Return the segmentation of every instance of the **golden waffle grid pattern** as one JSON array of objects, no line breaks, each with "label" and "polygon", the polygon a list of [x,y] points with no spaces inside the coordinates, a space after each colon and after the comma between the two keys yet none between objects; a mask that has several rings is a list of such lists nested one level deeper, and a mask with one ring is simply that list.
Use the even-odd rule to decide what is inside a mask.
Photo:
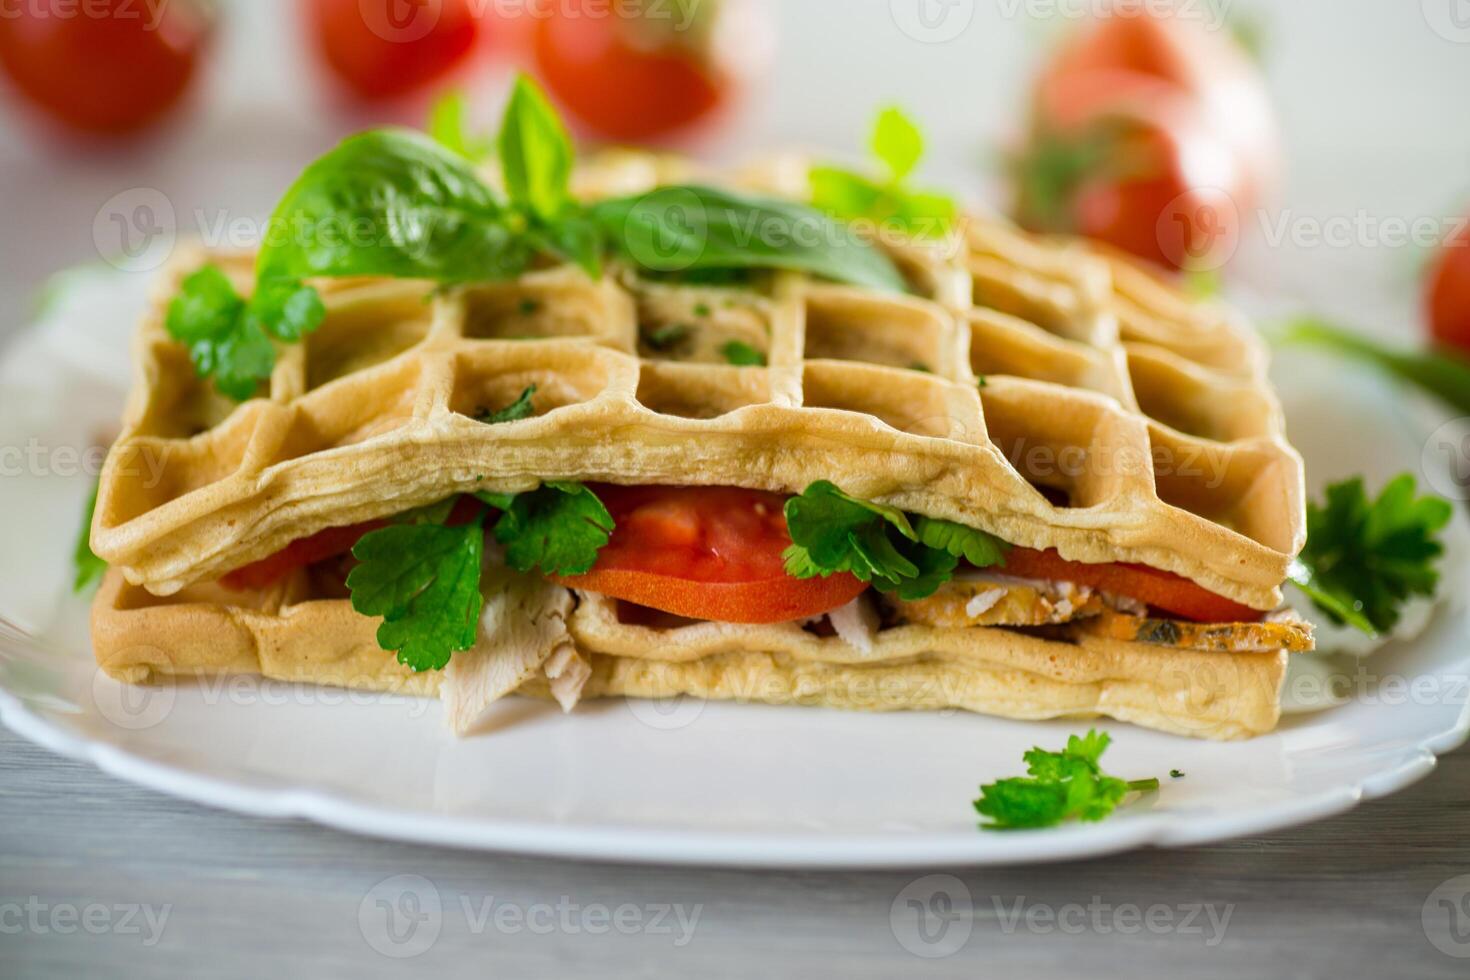
[{"label": "golden waffle grid pattern", "polygon": [[[160,611],[223,603],[286,619],[298,605],[347,606],[341,598],[315,595],[303,577],[269,595],[242,596],[199,584],[322,528],[381,517],[470,489],[524,490],[545,478],[734,485],[797,493],[815,479],[832,479],[852,493],[984,528],[1020,546],[1053,547],[1078,560],[1133,560],[1173,570],[1241,602],[1270,607],[1302,537],[1300,460],[1289,446],[1255,335],[1224,309],[1196,305],[1124,263],[1069,242],[1032,240],[997,220],[976,216],[953,242],[891,249],[921,298],[884,295],[780,272],[736,289],[652,282],[618,269],[597,282],[570,268],[541,269],[513,282],[437,292],[425,283],[339,280],[321,283],[329,318],[305,343],[283,347],[277,370],[259,398],[235,407],[200,379],[162,326],[165,303],[184,274],[215,260],[245,289],[250,283],[250,256],[187,254],[175,261],[137,341],[137,374],[118,441],[105,468],[93,544],[132,584],[114,578],[98,603],[99,636],[139,638],[125,616],[145,614],[158,629]],[[492,428],[473,416],[509,403],[536,384],[535,418]],[[603,185],[626,190],[660,169],[628,156]],[[721,351],[732,340],[763,353],[765,367],[731,367]]]}]

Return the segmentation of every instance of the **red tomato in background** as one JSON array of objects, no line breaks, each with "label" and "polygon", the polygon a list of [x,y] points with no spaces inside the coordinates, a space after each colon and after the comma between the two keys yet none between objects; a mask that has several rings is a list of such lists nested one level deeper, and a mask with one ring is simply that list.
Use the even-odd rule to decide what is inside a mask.
[{"label": "red tomato in background", "polygon": [[414,92],[442,79],[469,56],[480,35],[481,26],[469,0],[309,0],[304,6],[308,27],[327,68],[353,96],[367,101],[397,98]]},{"label": "red tomato in background", "polygon": [[1124,3],[1116,14],[1097,20],[1063,46],[1050,61],[1037,84],[1035,109],[1043,120],[1063,118],[1080,97],[1137,105],[1154,105],[1181,97],[1196,107],[1209,129],[1233,151],[1244,194],[1256,200],[1270,195],[1279,180],[1279,132],[1271,99],[1260,71],[1223,23],[1214,29],[1199,17],[1145,15]]},{"label": "red tomato in background", "polygon": [[1432,337],[1435,343],[1470,356],[1470,225],[1467,225],[1443,245],[1430,268],[1427,284],[1426,309]]},{"label": "red tomato in background", "polygon": [[0,64],[13,83],[16,92],[65,129],[76,134],[116,137],[134,134],[158,122],[179,104],[192,82],[215,21],[211,7],[188,0],[93,0],[77,4],[19,3],[0,5]]},{"label": "red tomato in background", "polygon": [[1246,56],[1222,32],[1209,30],[1200,21],[1130,12],[1099,18],[1061,48],[1037,81],[1028,143],[1016,157],[1015,218],[1034,231],[1081,234],[1163,266],[1178,269],[1214,269],[1226,262],[1239,243],[1242,215],[1260,205],[1277,180],[1276,129],[1264,85]]},{"label": "red tomato in background", "polygon": [[1067,120],[1037,136],[1017,167],[1025,174],[1018,179],[1015,216],[1022,225],[1038,232],[1078,234],[1172,269],[1215,269],[1227,262],[1239,244],[1246,197],[1232,153],[1184,101],[1173,101],[1153,110],[1099,104],[1088,108],[1098,115]]},{"label": "red tomato in background", "polygon": [[819,615],[848,604],[868,587],[848,573],[801,581],[786,574],[783,553],[792,544],[784,517],[784,498],[778,495],[731,488],[598,486],[593,488],[616,522],[615,531],[589,574],[556,579],[564,585],[599,593],[685,618],[747,624],[781,623]]},{"label": "red tomato in background", "polygon": [[600,0],[549,0],[532,14],[531,51],[538,75],[556,100],[592,133],[614,141],[645,142],[676,134],[721,115],[734,104],[767,58],[769,33],[767,8],[750,0],[726,0],[685,6],[675,3],[651,5],[639,16],[618,16],[619,5]]}]

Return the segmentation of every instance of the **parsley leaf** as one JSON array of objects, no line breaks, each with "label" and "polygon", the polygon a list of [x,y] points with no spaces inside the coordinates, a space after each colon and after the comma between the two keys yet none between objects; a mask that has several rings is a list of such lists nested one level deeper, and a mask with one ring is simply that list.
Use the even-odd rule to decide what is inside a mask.
[{"label": "parsley leaf", "polygon": [[470,133],[468,127],[468,101],[463,91],[453,90],[443,94],[431,107],[427,128],[428,133],[440,144],[475,163],[483,162],[494,153],[495,141],[487,137]]},{"label": "parsley leaf", "polygon": [[353,609],[364,615],[384,617],[376,636],[382,649],[398,652],[398,661],[416,672],[443,670],[455,652],[469,649],[476,641],[483,599],[479,588],[484,542],[479,521],[454,528],[432,523],[396,524],[365,535],[352,550],[359,562],[347,579]]},{"label": "parsley leaf", "polygon": [[1049,752],[1036,747],[1024,754],[1029,776],[1004,779],[980,787],[981,797],[974,802],[975,811],[991,820],[981,824],[982,829],[1035,829],[1055,826],[1072,819],[1094,822],[1103,819],[1112,813],[1128,793],[1157,791],[1160,783],[1156,778],[1129,782],[1103,774],[1099,762],[1111,741],[1109,735],[1094,730],[1083,736],[1072,735],[1062,752]]},{"label": "parsley leaf", "polygon": [[886,180],[878,181],[848,170],[834,167],[815,167],[809,174],[812,206],[846,221],[865,220],[890,224],[917,234],[943,234],[954,223],[958,209],[953,199],[941,194],[912,190],[904,185],[924,155],[924,140],[917,126],[899,108],[891,107],[880,113],[873,135],[872,149],[875,156],[888,172]]},{"label": "parsley leaf", "polygon": [[1391,349],[1362,336],[1313,318],[1302,318],[1288,323],[1276,339],[1278,344],[1320,347],[1372,365],[1439,398],[1462,413],[1470,413],[1470,361],[1455,352],[1416,352]]},{"label": "parsley leaf", "polygon": [[963,558],[977,569],[1004,563],[1009,544],[985,532],[952,522],[924,517],[920,517],[915,525],[918,540],[927,547],[939,550],[958,558]]},{"label": "parsley leaf", "polygon": [[101,483],[94,485],[84,510],[84,519],[75,543],[73,556],[74,572],[73,591],[80,594],[100,579],[107,572],[108,564],[94,553],[90,544],[90,533]]},{"label": "parsley leaf", "polygon": [[555,576],[574,576],[589,572],[614,529],[614,521],[606,508],[593,492],[579,483],[549,482],[537,490],[516,495],[480,493],[476,497],[503,513],[495,528],[496,539],[506,547],[506,564],[523,574],[537,567],[545,574]]},{"label": "parsley leaf", "polygon": [[324,305],[315,290],[294,280],[265,280],[258,285],[256,295],[248,302],[238,295],[228,277],[217,266],[207,265],[188,276],[167,309],[166,328],[172,337],[187,346],[199,377],[212,377],[218,390],[239,402],[254,396],[261,383],[270,377],[277,356],[269,335],[294,342],[318,327],[326,315]]},{"label": "parsley leaf", "polygon": [[853,498],[829,482],[819,481],[786,504],[787,525],[794,544],[784,554],[788,573],[800,580],[847,572],[881,590],[898,594],[901,599],[912,601],[928,597],[951,578],[961,556],[982,567],[1003,561],[1004,545],[982,532],[944,521],[919,517],[917,527],[898,509]]},{"label": "parsley leaf", "polygon": [[729,364],[737,366],[765,366],[767,362],[766,355],[747,343],[737,340],[732,340],[721,347],[721,353]]},{"label": "parsley leaf", "polygon": [[504,408],[494,411],[482,411],[476,415],[476,420],[486,424],[501,424],[523,420],[534,416],[535,412],[532,400],[537,390],[537,386],[532,384],[523,391],[515,402]]},{"label": "parsley leaf", "polygon": [[1307,545],[1291,569],[1290,578],[1333,623],[1351,625],[1371,635],[1390,632],[1400,619],[1402,604],[1414,595],[1433,597],[1440,577],[1434,567],[1444,550],[1437,536],[1453,517],[1452,505],[1434,496],[1416,497],[1414,476],[1406,472],[1388,483],[1376,500],[1369,499],[1361,477],[1328,486],[1324,505],[1308,502]]}]

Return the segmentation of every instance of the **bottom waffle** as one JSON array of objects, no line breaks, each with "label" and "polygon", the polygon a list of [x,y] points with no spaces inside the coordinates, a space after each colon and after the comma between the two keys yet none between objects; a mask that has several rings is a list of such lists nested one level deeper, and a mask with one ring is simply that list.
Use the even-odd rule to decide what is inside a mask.
[{"label": "bottom waffle", "polygon": [[[939,628],[912,625],[880,630],[867,643],[820,635],[795,624],[755,627],[703,622],[661,629],[623,623],[612,601],[584,595],[566,624],[573,643],[592,668],[582,698],[676,696],[863,710],[958,709],[1023,720],[1108,717],[1175,734],[1212,739],[1246,738],[1269,732],[1279,720],[1279,693],[1286,667],[1286,653],[1227,653],[1184,650],[1057,631],[1055,637],[1001,628]],[[264,593],[237,593],[202,585],[163,600],[131,585],[115,570],[109,573],[92,609],[96,660],[106,673],[128,683],[224,673],[256,673],[280,681],[324,684],[429,697],[439,694],[444,673],[413,674],[380,649],[375,638],[377,621],[357,614],[344,598],[314,598],[305,572]],[[550,685],[540,675],[520,685],[521,694],[550,697]]]}]

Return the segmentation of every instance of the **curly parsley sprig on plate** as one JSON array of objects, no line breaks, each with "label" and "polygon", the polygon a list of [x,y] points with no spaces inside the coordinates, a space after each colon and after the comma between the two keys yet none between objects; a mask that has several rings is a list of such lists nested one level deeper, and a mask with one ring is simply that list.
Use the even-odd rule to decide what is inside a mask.
[{"label": "curly parsley sprig on plate", "polygon": [[1092,730],[1085,736],[1072,735],[1061,752],[1052,752],[1035,747],[1023,754],[1029,776],[1004,779],[981,786],[981,797],[973,802],[975,810],[989,821],[981,824],[982,829],[995,830],[1039,829],[1056,826],[1071,820],[1094,822],[1108,817],[1130,793],[1156,792],[1161,784],[1157,778],[1128,781],[1105,774],[1100,767],[1100,758],[1112,741],[1108,734]]}]

